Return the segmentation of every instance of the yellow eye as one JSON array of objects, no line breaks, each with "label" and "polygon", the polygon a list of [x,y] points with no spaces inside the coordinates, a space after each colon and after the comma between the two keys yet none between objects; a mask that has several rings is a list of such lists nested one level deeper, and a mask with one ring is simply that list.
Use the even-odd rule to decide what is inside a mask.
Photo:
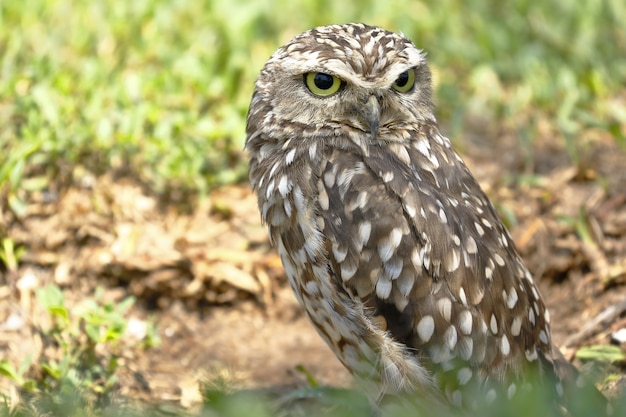
[{"label": "yellow eye", "polygon": [[304,82],[308,89],[315,95],[325,97],[335,94],[339,91],[343,84],[339,78],[329,74],[318,72],[311,72],[304,75]]},{"label": "yellow eye", "polygon": [[410,69],[400,74],[392,86],[397,92],[405,93],[410,91],[414,85],[415,81],[415,73],[414,69]]}]

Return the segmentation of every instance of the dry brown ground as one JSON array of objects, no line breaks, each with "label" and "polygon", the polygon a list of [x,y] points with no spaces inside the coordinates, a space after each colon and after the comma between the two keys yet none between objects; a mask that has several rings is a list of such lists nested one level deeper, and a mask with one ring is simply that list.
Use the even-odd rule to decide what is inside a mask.
[{"label": "dry brown ground", "polygon": [[[306,377],[295,368],[302,364],[321,384],[347,386],[351,379],[306,320],[286,284],[278,257],[269,246],[264,228],[260,224],[255,199],[245,185],[216,190],[192,212],[185,214],[165,205],[132,180],[107,175],[96,179],[85,174],[74,186],[59,193],[31,194],[27,214],[19,219],[6,210],[0,213],[0,231],[27,249],[17,270],[0,272],[0,357],[18,363],[31,353],[36,360],[52,353],[36,330],[42,323],[42,311],[33,298],[34,290],[52,282],[65,288],[70,306],[93,293],[95,286],[104,285],[106,298],[118,300],[132,293],[139,300],[131,312],[136,324],[154,318],[162,341],[159,347],[147,350],[128,349],[121,360],[119,376],[121,394],[149,401],[169,400],[188,404],[198,399],[198,379],[220,377],[240,387],[265,387],[280,390],[306,385]],[[579,166],[572,166],[559,146],[537,145],[530,155],[523,155],[515,145],[465,144],[463,154],[474,173],[505,218],[516,220],[509,226],[519,249],[537,279],[551,311],[554,339],[570,357],[583,344],[609,343],[610,333],[626,326],[626,152],[600,136],[581,150]],[[616,312],[599,322],[593,319],[613,306]],[[0,391],[8,392],[10,381],[0,377]]]}]

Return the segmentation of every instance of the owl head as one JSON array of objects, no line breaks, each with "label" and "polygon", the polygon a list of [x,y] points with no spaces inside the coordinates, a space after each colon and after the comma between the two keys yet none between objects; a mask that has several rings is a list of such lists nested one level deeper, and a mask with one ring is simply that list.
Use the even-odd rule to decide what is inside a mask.
[{"label": "owl head", "polygon": [[297,36],[273,54],[264,67],[257,81],[248,119],[248,135],[257,134],[276,139],[285,138],[296,130],[300,137],[314,136],[327,138],[346,135],[365,137],[374,142],[406,139],[402,132],[417,123],[433,120],[431,98],[431,77],[424,54],[408,38],[377,27],[360,24],[343,24],[314,28]]}]

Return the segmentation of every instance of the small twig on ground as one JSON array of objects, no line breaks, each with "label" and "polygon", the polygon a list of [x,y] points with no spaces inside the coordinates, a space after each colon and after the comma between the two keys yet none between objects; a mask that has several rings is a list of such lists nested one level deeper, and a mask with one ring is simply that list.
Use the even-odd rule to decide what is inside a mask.
[{"label": "small twig on ground", "polygon": [[626,299],[624,301],[614,304],[606,308],[585,325],[577,332],[569,337],[564,341],[563,346],[565,348],[579,345],[583,341],[599,332],[610,322],[621,315],[626,309]]}]

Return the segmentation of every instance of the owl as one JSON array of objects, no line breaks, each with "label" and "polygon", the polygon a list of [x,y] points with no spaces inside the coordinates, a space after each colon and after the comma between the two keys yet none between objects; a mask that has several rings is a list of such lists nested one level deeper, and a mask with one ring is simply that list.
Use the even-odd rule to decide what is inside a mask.
[{"label": "owl", "polygon": [[552,392],[556,401],[563,402],[582,383],[573,369],[551,342],[550,317],[535,283],[517,251],[511,237],[483,191],[449,141],[439,130],[433,111],[431,77],[425,54],[404,36],[361,23],[316,27],[295,37],[271,56],[257,79],[248,114],[246,147],[250,157],[249,173],[251,186],[257,194],[261,217],[280,256],[290,285],[307,316],[344,366],[356,377],[375,405],[399,395],[415,395],[463,409],[501,399],[509,400],[524,391]]}]

